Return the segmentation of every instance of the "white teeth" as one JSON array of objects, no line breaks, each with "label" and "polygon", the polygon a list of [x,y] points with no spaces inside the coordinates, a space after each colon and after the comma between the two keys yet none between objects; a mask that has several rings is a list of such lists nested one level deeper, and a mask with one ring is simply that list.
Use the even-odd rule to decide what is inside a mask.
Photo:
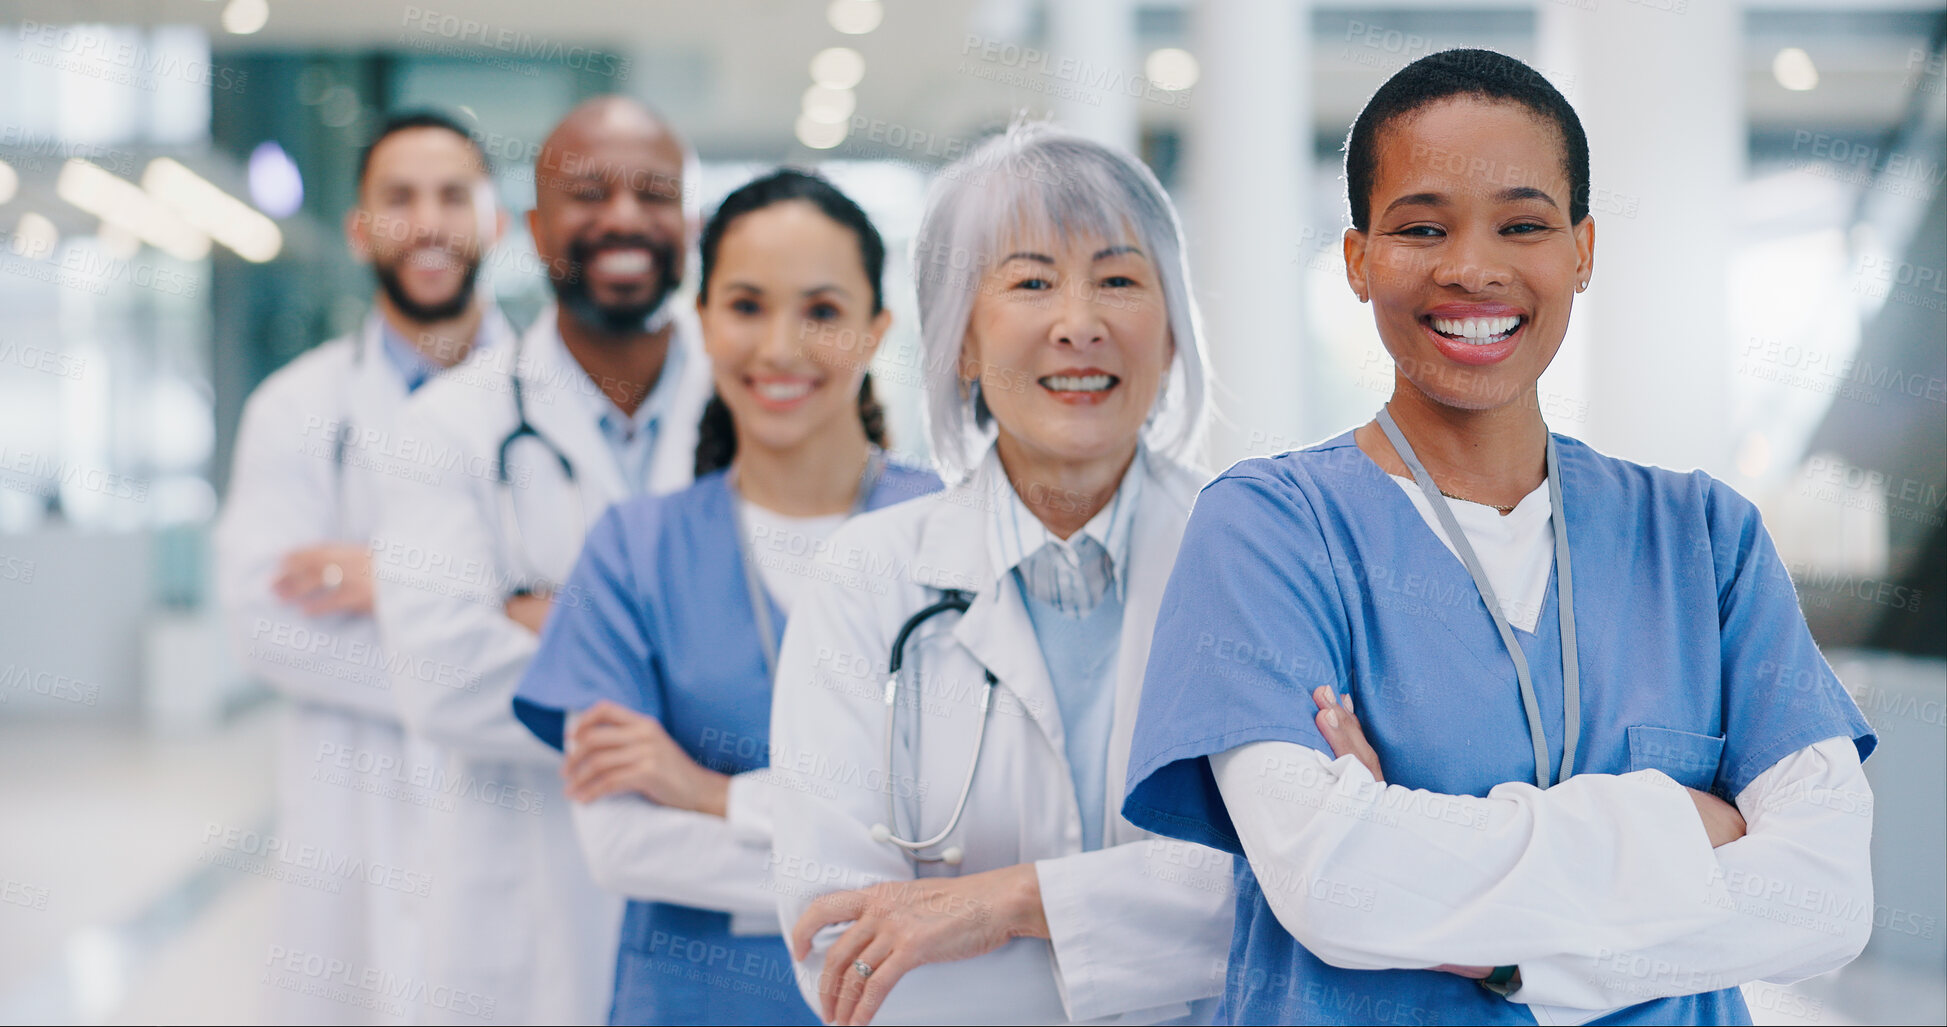
[{"label": "white teeth", "polygon": [[455,262],[451,256],[442,250],[435,248],[421,248],[413,251],[406,260],[407,265],[415,269],[429,270],[444,269],[453,266]]},{"label": "white teeth", "polygon": [[752,388],[762,397],[770,401],[784,402],[797,399],[811,392],[814,385],[807,381],[756,382]]},{"label": "white teeth", "polygon": [[1055,391],[1094,392],[1107,390],[1114,381],[1113,376],[1106,374],[1082,375],[1081,376],[1063,375],[1050,375],[1039,380],[1046,387]]},{"label": "white teeth", "polygon": [[1500,341],[1521,323],[1521,318],[1517,316],[1454,319],[1435,317],[1430,319],[1432,327],[1442,334],[1463,339],[1471,343],[1482,344]]},{"label": "white teeth", "polygon": [[603,252],[592,261],[592,268],[597,272],[610,275],[639,275],[650,271],[651,259],[647,251],[638,249],[633,250],[614,250]]}]

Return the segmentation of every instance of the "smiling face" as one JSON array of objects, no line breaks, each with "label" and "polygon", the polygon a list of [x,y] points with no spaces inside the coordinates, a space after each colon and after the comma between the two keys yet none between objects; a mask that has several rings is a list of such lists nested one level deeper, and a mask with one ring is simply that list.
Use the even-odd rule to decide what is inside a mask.
[{"label": "smiling face", "polygon": [[408,319],[427,324],[455,317],[468,307],[484,250],[496,240],[502,226],[489,183],[471,142],[443,128],[424,127],[401,130],[382,140],[372,152],[360,188],[359,206],[348,218],[346,228],[353,251],[369,262],[391,304]]},{"label": "smiling face", "polygon": [[1460,97],[1440,101],[1390,123],[1378,135],[1368,231],[1348,230],[1345,241],[1348,281],[1361,299],[1372,302],[1379,335],[1405,380],[1439,405],[1485,411],[1525,399],[1562,344],[1574,296],[1593,271],[1594,219],[1571,225],[1562,139],[1556,129],[1518,104]]},{"label": "smiling face", "polygon": [[1000,249],[1005,258],[984,277],[973,306],[961,355],[961,379],[980,381],[982,395],[999,428],[1003,457],[1017,451],[1036,463],[1078,464],[1107,459],[1127,459],[1152,409],[1174,355],[1167,308],[1157,268],[1132,237],[1112,239],[1077,234],[1066,239],[1028,237]]},{"label": "smiling face", "polygon": [[731,412],[740,440],[776,450],[790,450],[834,427],[856,431],[856,398],[864,373],[890,320],[889,311],[874,311],[874,291],[863,264],[858,236],[806,200],[780,202],[739,216],[724,232],[698,307],[705,344],[713,365],[717,391]]},{"label": "smiling face", "polygon": [[555,292],[565,309],[591,329],[612,334],[638,333],[682,279],[686,225],[682,204],[684,153],[678,141],[646,111],[624,102],[585,105],[563,122],[547,140],[536,167],[536,208],[528,215],[536,250],[547,265]]}]

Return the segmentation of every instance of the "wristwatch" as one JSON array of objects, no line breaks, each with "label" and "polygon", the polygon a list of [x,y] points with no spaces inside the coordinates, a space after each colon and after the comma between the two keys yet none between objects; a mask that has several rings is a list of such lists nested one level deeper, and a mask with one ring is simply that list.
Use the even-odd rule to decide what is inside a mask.
[{"label": "wristwatch", "polygon": [[1505,997],[1520,989],[1521,983],[1518,966],[1511,965],[1497,967],[1485,978],[1477,981],[1483,988]]}]

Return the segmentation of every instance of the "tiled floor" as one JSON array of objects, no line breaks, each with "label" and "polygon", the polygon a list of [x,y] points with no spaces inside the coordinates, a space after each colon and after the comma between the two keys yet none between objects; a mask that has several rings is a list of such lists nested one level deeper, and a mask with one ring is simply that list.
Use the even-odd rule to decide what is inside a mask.
[{"label": "tiled floor", "polygon": [[211,825],[264,823],[270,808],[270,747],[275,711],[259,709],[221,730],[189,737],[158,740],[134,729],[0,724],[0,889],[0,954],[0,1020],[15,1022],[193,1021],[246,1023],[257,1019],[256,989],[236,986],[248,973],[244,954],[267,927],[274,884],[218,872],[201,860]]},{"label": "tiled floor", "polygon": [[[215,868],[201,859],[210,825],[268,825],[270,759],[276,712],[260,709],[207,736],[157,740],[137,731],[0,725],[0,944],[0,1023],[260,1023],[264,991],[260,964],[277,906],[276,882]],[[1866,958],[1839,972],[1789,989],[1760,984],[1747,990],[1759,1024],[1940,1023],[1947,1012],[1947,975],[1942,969]]]}]

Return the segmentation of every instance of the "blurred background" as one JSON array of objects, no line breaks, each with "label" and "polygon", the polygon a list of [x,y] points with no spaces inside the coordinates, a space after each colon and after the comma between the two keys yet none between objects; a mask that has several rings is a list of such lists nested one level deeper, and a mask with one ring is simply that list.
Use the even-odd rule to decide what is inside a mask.
[{"label": "blurred background", "polygon": [[[1600,246],[1597,272],[1540,398],[1552,427],[1632,460],[1710,471],[1757,501],[1790,566],[1812,629],[1883,740],[1875,759],[1877,930],[1864,957],[1840,972],[1793,987],[1746,988],[1759,1023],[1942,1023],[1947,1014],[1947,318],[1947,110],[1938,1],[1424,0],[1374,8],[1293,0],[726,0],[711,4],[397,0],[10,0],[0,5],[0,1022],[250,1022],[258,1013],[277,881],[214,863],[211,825],[269,830],[272,698],[234,667],[211,604],[209,543],[243,401],[256,382],[304,349],[358,325],[373,288],[342,239],[358,150],[387,111],[432,106],[459,117],[493,159],[502,202],[517,214],[532,204],[531,158],[551,125],[581,97],[622,92],[660,108],[700,154],[699,210],[760,169],[782,162],[819,168],[863,202],[898,254],[911,238],[930,173],[1021,112],[1047,116],[1140,153],[1180,204],[1219,381],[1208,465],[1303,445],[1367,419],[1391,389],[1390,363],[1343,279],[1340,147],[1352,117],[1386,75],[1421,55],[1455,46],[1488,46],[1526,59],[1563,89],[1590,131]],[[919,456],[911,282],[894,261],[889,285],[896,322],[879,374],[899,447]],[[482,275],[519,325],[545,301],[547,285],[519,220]]]}]

